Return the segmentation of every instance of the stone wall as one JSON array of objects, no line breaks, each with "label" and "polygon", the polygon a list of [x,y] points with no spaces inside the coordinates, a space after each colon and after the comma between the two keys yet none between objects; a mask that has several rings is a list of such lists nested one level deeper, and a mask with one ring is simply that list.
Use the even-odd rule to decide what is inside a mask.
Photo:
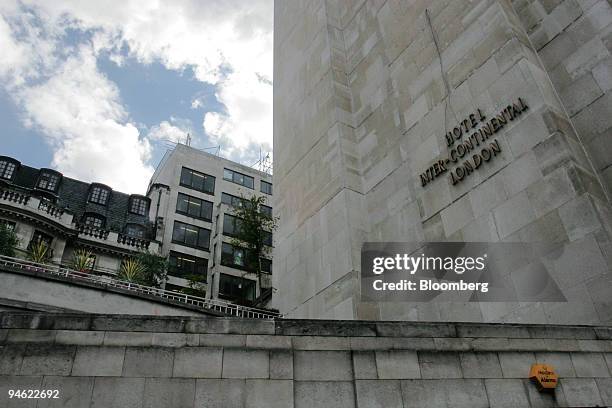
[{"label": "stone wall", "polygon": [[609,196],[612,195],[612,7],[608,0],[562,0],[546,1],[514,0],[513,4],[559,95],[590,156],[608,191]]},{"label": "stone wall", "polygon": [[[597,161],[589,157],[548,75],[518,13],[507,0],[392,0],[362,1],[311,0],[302,2],[278,2],[275,6],[275,83],[274,92],[275,210],[281,220],[275,251],[274,306],[288,317],[307,318],[443,321],[467,321],[595,324],[612,321],[612,307],[608,295],[612,290],[612,208],[598,177]],[[420,303],[362,303],[359,294],[360,249],[363,241],[426,241],[547,242],[551,249],[542,262],[568,299],[568,303]],[[420,175],[435,162],[450,154],[444,134],[479,108],[489,118],[520,97],[530,108],[495,134],[502,153],[461,182],[453,186],[447,173],[423,186]],[[549,20],[563,20],[559,12],[551,12]]]},{"label": "stone wall", "polygon": [[[60,400],[38,400],[38,406],[125,408],[138,407],[209,408],[251,407],[255,408],[326,407],[540,407],[602,406],[612,404],[612,329],[608,327],[377,322],[284,320],[262,321],[221,318],[68,315],[35,315],[3,313],[0,317],[0,407],[36,406],[37,400],[8,400],[8,389],[60,389]],[[561,379],[554,393],[540,393],[527,378],[531,365],[537,362],[551,364]]]},{"label": "stone wall", "polygon": [[48,273],[24,270],[13,270],[9,268],[1,268],[0,273],[0,304],[10,307],[17,307],[29,310],[44,310],[52,312],[58,310],[65,310],[90,313],[125,314],[184,316],[198,316],[204,314],[217,315],[221,314],[212,310],[205,312],[200,308],[151,295],[126,290],[92,282],[80,281],[60,276],[50,275]]}]

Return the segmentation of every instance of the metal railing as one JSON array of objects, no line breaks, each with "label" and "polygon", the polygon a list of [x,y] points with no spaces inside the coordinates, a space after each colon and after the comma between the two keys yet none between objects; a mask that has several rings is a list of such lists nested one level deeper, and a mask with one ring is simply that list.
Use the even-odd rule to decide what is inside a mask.
[{"label": "metal railing", "polygon": [[197,307],[206,310],[216,311],[227,315],[245,318],[268,319],[280,318],[280,314],[268,310],[248,307],[235,304],[216,299],[209,299],[153,287],[146,286],[121,280],[108,276],[101,276],[90,273],[76,271],[62,266],[42,264],[22,259],[4,256],[0,256],[0,266],[26,270],[58,276],[62,276],[76,280],[91,282],[106,286],[130,291],[136,293],[150,295],[164,299]]}]

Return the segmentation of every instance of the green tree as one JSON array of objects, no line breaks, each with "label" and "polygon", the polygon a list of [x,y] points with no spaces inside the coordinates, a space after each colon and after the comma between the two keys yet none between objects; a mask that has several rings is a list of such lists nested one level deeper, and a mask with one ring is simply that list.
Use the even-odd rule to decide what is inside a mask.
[{"label": "green tree", "polygon": [[245,266],[248,271],[256,274],[261,289],[261,278],[262,270],[261,257],[265,258],[269,256],[272,248],[266,244],[268,237],[277,227],[278,219],[265,212],[261,211],[265,201],[264,197],[254,195],[249,198],[242,197],[243,206],[234,207],[232,215],[239,219],[239,228],[236,229],[234,238],[232,240],[232,245],[245,248]]},{"label": "green tree", "polygon": [[196,296],[204,298],[206,294],[206,281],[205,277],[201,275],[196,274],[194,275],[188,275],[184,277],[188,280],[188,287],[182,289],[181,292],[185,294]]},{"label": "green tree", "polygon": [[0,255],[12,257],[16,256],[15,255],[15,249],[19,241],[15,233],[8,225],[4,223],[0,223]]},{"label": "green tree", "polygon": [[167,279],[168,260],[152,252],[140,252],[135,258],[143,268],[143,272],[140,276],[140,281],[139,283],[147,286],[160,287]]}]

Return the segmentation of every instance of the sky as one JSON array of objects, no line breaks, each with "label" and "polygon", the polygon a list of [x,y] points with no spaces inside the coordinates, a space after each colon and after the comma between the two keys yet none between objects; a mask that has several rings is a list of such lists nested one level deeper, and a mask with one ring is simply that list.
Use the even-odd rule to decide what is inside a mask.
[{"label": "sky", "polygon": [[126,193],[143,193],[156,166],[167,149],[177,142],[185,143],[187,135],[191,135],[191,146],[202,149],[220,146],[220,156],[250,165],[272,150],[272,70],[273,0],[116,0],[94,1],[72,0],[0,0],[0,154],[14,157],[29,166],[55,168],[67,176],[90,182],[101,182]]}]

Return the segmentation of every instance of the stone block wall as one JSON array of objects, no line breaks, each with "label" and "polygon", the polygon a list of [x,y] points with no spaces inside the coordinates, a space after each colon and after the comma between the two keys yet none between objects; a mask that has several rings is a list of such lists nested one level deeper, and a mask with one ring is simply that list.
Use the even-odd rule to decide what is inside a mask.
[{"label": "stone block wall", "polygon": [[607,0],[561,0],[547,1],[513,0],[513,4],[534,47],[537,51],[546,70],[586,148],[610,196],[612,191],[612,5]]},{"label": "stone block wall", "polygon": [[[601,169],[574,126],[543,57],[525,27],[524,3],[543,3],[500,0],[368,1],[313,0],[299,3],[281,2],[275,8],[275,183],[278,187],[275,208],[281,220],[275,252],[274,305],[288,317],[307,318],[445,321],[465,321],[594,324],[612,321],[612,305],[607,294],[612,290],[612,207],[598,176]],[[359,281],[361,243],[370,241],[426,241],[547,242],[551,251],[542,261],[568,299],[568,303],[429,303],[361,303]],[[423,187],[420,175],[433,163],[449,156],[445,133],[479,108],[489,118],[520,97],[530,107],[495,134],[502,153],[455,186],[449,181],[448,172]],[[551,11],[550,21],[565,21],[565,14]],[[545,4],[552,11],[557,1]],[[610,149],[596,149],[601,156]],[[577,47],[577,53],[590,47]]]},{"label": "stone block wall", "polygon": [[[208,407],[251,407],[256,408],[327,407],[548,407],[604,406],[612,404],[612,329],[607,327],[379,322],[285,320],[263,321],[211,318],[156,318],[140,316],[27,315],[0,313],[0,407],[170,407],[175,408]],[[533,363],[550,363],[560,378],[558,387],[551,393],[540,393],[527,377]],[[21,400],[8,398],[8,389],[59,389],[61,398],[55,400]]]}]

